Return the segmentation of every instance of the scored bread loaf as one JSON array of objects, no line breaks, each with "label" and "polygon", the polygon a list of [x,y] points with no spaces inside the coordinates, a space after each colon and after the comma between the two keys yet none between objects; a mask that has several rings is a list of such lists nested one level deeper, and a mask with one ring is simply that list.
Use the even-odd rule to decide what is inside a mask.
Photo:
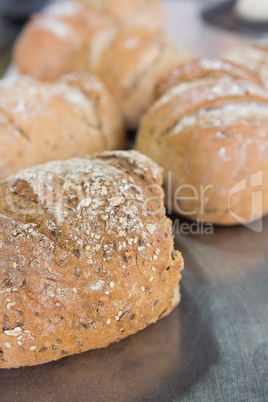
[{"label": "scored bread loaf", "polygon": [[240,46],[230,50],[223,54],[223,58],[230,61],[241,64],[242,66],[246,66],[257,74],[260,78],[264,86],[268,89],[268,41],[266,40],[256,42],[246,43]]},{"label": "scored bread loaf", "polygon": [[136,0],[129,2],[125,0],[121,1],[116,0],[114,5],[113,2],[98,3],[89,1],[84,4],[65,2],[49,6],[39,13],[34,15],[26,25],[18,39],[14,47],[13,58],[14,65],[21,74],[29,75],[41,80],[50,81],[55,79],[64,74],[76,71],[82,71],[87,69],[88,54],[92,39],[100,29],[118,25],[118,20],[125,21],[127,25],[147,25],[147,29],[158,30],[163,27],[162,9],[158,0],[147,0],[146,4]]},{"label": "scored bread loaf", "polygon": [[65,159],[75,156],[82,156],[105,150],[122,149],[125,144],[125,133],[122,115],[115,101],[98,78],[90,73],[74,73],[63,77],[53,85],[35,80],[29,77],[18,77],[6,78],[0,82],[0,178],[4,178],[23,168],[55,159]]},{"label": "scored bread loaf", "polygon": [[160,0],[90,0],[78,0],[82,3],[87,4],[106,14],[122,26],[140,26],[152,30],[163,30],[164,26],[164,11]]},{"label": "scored bread loaf", "polygon": [[[189,63],[176,69],[159,80],[156,86],[156,100],[143,118],[136,144],[136,149],[151,157],[165,169],[165,184],[168,208],[191,219],[221,224],[231,224],[246,223],[259,218],[268,211],[268,188],[265,184],[268,180],[267,154],[268,140],[268,93],[258,82],[258,77],[236,65],[216,59],[201,59]],[[263,179],[262,199],[255,197],[255,202],[252,207],[252,191],[259,186]]]},{"label": "scored bread loaf", "polygon": [[92,36],[101,28],[114,24],[109,18],[102,15],[94,8],[76,3],[63,2],[48,7],[41,12],[34,15],[26,25],[18,39],[14,47],[13,58],[14,63],[18,71],[22,74],[28,75],[41,80],[50,81],[55,79],[62,75],[72,72],[85,70],[87,59],[88,49]]},{"label": "scored bread loaf", "polygon": [[171,221],[166,217],[163,202],[162,169],[148,158],[134,151],[103,152],[93,157],[71,159],[67,161],[57,161],[24,170],[0,183],[0,368],[6,368],[40,364],[94,348],[101,348],[130,335],[142,329],[166,315],[178,304],[180,296],[178,286],[183,266],[181,254],[173,249],[173,237],[171,233]]},{"label": "scored bread loaf", "polygon": [[171,71],[161,76],[156,83],[154,88],[153,95],[154,100],[156,100],[169,90],[178,85],[192,81],[209,78],[220,79],[227,76],[237,79],[249,80],[261,85],[262,81],[256,73],[236,63],[222,60],[217,58],[203,58],[190,61],[175,68]]},{"label": "scored bread loaf", "polygon": [[152,92],[155,83],[159,76],[170,69],[192,57],[188,53],[174,45],[165,34],[152,32],[143,28],[131,27],[118,30],[114,29],[105,28],[99,31],[92,41],[89,54],[89,69],[97,74],[103,81],[117,100],[124,113],[128,128],[134,129],[138,126],[140,119],[150,105]]},{"label": "scored bread loaf", "polygon": [[42,13],[35,15],[23,31],[14,48],[14,64],[19,72],[46,81],[54,80],[63,74],[74,71],[93,71],[100,76],[117,100],[123,111],[129,128],[136,128],[142,115],[150,104],[152,88],[159,75],[192,57],[188,53],[174,45],[163,32],[155,32],[143,27],[119,27],[115,24],[106,15],[101,15],[97,9],[84,7],[78,3],[74,4],[63,3],[63,8],[58,5],[47,8]]}]

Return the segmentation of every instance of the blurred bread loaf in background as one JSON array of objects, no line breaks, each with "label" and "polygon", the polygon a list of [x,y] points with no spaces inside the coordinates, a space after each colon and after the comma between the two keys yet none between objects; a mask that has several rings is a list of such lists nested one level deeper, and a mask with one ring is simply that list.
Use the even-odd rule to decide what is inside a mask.
[{"label": "blurred bread loaf in background", "polygon": [[63,2],[49,6],[39,13],[32,16],[20,35],[14,48],[13,55],[14,63],[19,73],[31,76],[38,79],[48,81],[53,80],[64,74],[77,71],[81,71],[86,69],[88,49],[90,45],[90,41],[95,32],[102,27],[113,24],[109,18],[101,14],[94,8],[76,3]]},{"label": "blurred bread loaf in background", "polygon": [[[97,2],[89,1],[83,5],[79,3],[63,3],[48,7],[43,12],[33,16],[22,32],[14,48],[14,65],[20,73],[32,76],[38,79],[48,81],[55,79],[63,74],[75,71],[92,71],[99,75],[110,91],[114,95],[123,111],[128,128],[137,128],[141,117],[150,103],[152,90],[155,82],[161,74],[192,57],[189,53],[174,44],[159,27],[159,20],[154,16],[155,12],[162,16],[163,12],[159,2],[155,0],[142,1],[116,0],[112,1]],[[112,11],[120,14],[125,23],[118,23],[118,18],[114,18]],[[155,29],[151,26],[140,22],[149,20],[155,21]]]},{"label": "blurred bread loaf in background", "polygon": [[[99,1],[69,2],[63,2],[49,6],[39,13],[33,15],[23,30],[14,48],[13,57],[15,65],[20,73],[32,76],[38,79],[49,81],[55,79],[64,74],[75,71],[88,70],[88,54],[92,38],[100,29],[109,26],[121,26],[123,21],[125,26],[143,26],[152,31],[164,30],[164,13],[159,0],[149,0],[145,2],[125,0],[116,0],[113,5],[112,1],[105,2]],[[121,15],[121,22],[112,15]]]},{"label": "blurred bread loaf in background", "polygon": [[[190,62],[172,71],[160,79],[156,86],[156,99],[145,115],[138,133],[136,148],[152,158],[165,169],[165,185],[168,209],[192,219],[227,225],[248,222],[259,218],[268,211],[268,187],[263,185],[263,200],[255,200],[255,208],[252,208],[252,189],[268,182],[267,152],[268,148],[268,91],[259,82],[258,76],[240,66],[218,59],[205,59]],[[251,184],[246,186],[246,180]]]},{"label": "blurred bread loaf in background", "polygon": [[97,77],[89,73],[80,72],[64,76],[53,84],[41,82],[29,77],[22,76],[6,78],[0,81],[0,178],[4,178],[23,168],[56,159],[65,159],[75,156],[82,156],[105,150],[122,149],[125,144],[125,132],[122,114],[116,102]]},{"label": "blurred bread loaf in background", "polygon": [[115,22],[121,26],[132,26],[143,27],[147,29],[155,31],[164,29],[164,12],[161,0],[90,0],[77,0],[82,3],[94,7],[102,13],[107,15],[112,18]]},{"label": "blurred bread loaf in background", "polygon": [[160,75],[174,67],[176,65],[184,62],[192,57],[185,51],[179,48],[163,33],[157,33],[149,31],[143,28],[132,27],[121,29],[103,29],[95,37],[92,42],[89,54],[89,69],[98,75],[103,81],[117,100],[123,111],[128,128],[135,129],[138,125],[141,117],[150,105],[153,87]]}]

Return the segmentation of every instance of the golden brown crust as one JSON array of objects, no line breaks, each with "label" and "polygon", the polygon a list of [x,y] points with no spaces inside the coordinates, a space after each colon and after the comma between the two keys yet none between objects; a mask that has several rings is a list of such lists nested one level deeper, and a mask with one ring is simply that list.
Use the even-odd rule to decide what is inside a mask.
[{"label": "golden brown crust", "polygon": [[91,5],[89,6],[94,7],[99,11],[106,14],[115,20],[115,22],[121,26],[132,26],[143,27],[150,30],[157,31],[163,30],[164,26],[164,11],[160,0],[142,0],[144,1],[136,0],[80,0],[81,3]]},{"label": "golden brown crust", "polygon": [[238,79],[243,79],[252,81],[258,84],[262,82],[257,74],[250,70],[238,64],[217,58],[203,58],[190,61],[187,63],[179,66],[168,73],[161,76],[155,86],[154,97],[155,101],[157,99],[174,86],[183,83],[208,77],[218,79],[228,76]]},{"label": "golden brown crust", "polygon": [[90,4],[90,2],[84,2],[84,5],[76,3],[67,3],[52,5],[40,13],[33,16],[22,32],[14,47],[13,58],[16,67],[20,73],[45,81],[50,81],[54,80],[60,76],[72,72],[85,70],[87,66],[88,52],[91,45],[91,41],[98,31],[105,28],[121,25],[123,21],[131,21],[130,25],[145,26],[153,31],[163,30],[163,14],[161,6],[158,0],[147,0],[146,4],[136,0],[131,2],[114,0],[101,4]]},{"label": "golden brown crust", "polygon": [[162,94],[150,108],[143,119],[135,147],[165,168],[165,186],[169,192],[168,204],[175,212],[183,214],[192,219],[197,219],[220,224],[236,224],[253,220],[258,218],[268,211],[268,191],[263,186],[263,209],[260,204],[252,208],[251,200],[252,189],[249,183],[244,191],[238,191],[230,197],[232,190],[241,181],[245,179],[249,181],[250,176],[259,171],[263,176],[263,184],[267,178],[266,154],[268,143],[268,93],[263,87],[250,80],[234,79],[231,74],[216,78],[213,71],[211,75],[207,75],[175,85]]},{"label": "golden brown crust", "polygon": [[75,156],[82,156],[105,150],[119,149],[124,147],[125,139],[124,123],[119,107],[106,89],[97,77],[88,73],[75,73],[63,77],[53,85],[37,81],[28,77],[19,77],[4,79],[0,83],[0,178],[6,177],[20,169],[40,163],[55,159],[65,159]]},{"label": "golden brown crust", "polygon": [[1,352],[0,367],[5,368],[39,364],[94,348],[100,348],[136,332],[171,311],[179,301],[176,289],[183,263],[180,253],[173,251],[173,239],[170,220],[166,218],[163,200],[161,169],[146,157],[133,151],[129,152],[119,151],[100,154],[93,158],[75,159],[64,162],[53,162],[23,171],[0,183],[0,346]]},{"label": "golden brown crust", "polygon": [[84,70],[87,62],[88,49],[90,45],[91,37],[101,28],[114,24],[108,17],[102,16],[96,9],[78,4],[63,3],[63,4],[53,5],[47,8],[42,12],[33,16],[25,27],[15,45],[13,55],[14,62],[18,71],[22,74],[28,75],[41,80],[50,81],[54,80],[60,76],[71,72]]},{"label": "golden brown crust", "polygon": [[[85,70],[97,73],[105,83],[118,102],[124,114],[128,127],[132,129],[137,127],[142,115],[150,105],[152,88],[160,75],[181,63],[193,57],[173,44],[162,31],[145,28],[142,23],[138,26],[134,23],[126,27],[121,27],[108,17],[100,13],[99,7],[91,9],[75,3],[71,5],[66,4],[63,9],[59,5],[50,7],[43,12],[35,16],[25,28],[15,47],[14,54],[14,62],[20,73],[26,74],[45,81],[51,81],[68,72]],[[133,7],[139,16],[141,9],[147,14],[150,2],[155,0],[148,0],[146,4],[142,2],[128,2],[124,0],[120,7],[114,4],[114,9],[121,11]],[[112,2],[102,4],[106,11],[112,7]]]},{"label": "golden brown crust", "polygon": [[222,57],[227,60],[246,66],[258,75],[261,81],[266,88],[268,88],[268,44],[267,40],[263,40],[263,41],[247,43],[239,47],[230,50],[225,53]]},{"label": "golden brown crust", "polygon": [[189,59],[189,54],[184,51],[179,49],[162,33],[154,33],[142,28],[132,28],[119,29],[119,31],[104,30],[97,35],[93,39],[90,51],[90,69],[100,76],[117,100],[123,110],[128,128],[136,128],[142,116],[151,103],[151,93],[155,83],[161,74],[165,72],[179,63]]}]

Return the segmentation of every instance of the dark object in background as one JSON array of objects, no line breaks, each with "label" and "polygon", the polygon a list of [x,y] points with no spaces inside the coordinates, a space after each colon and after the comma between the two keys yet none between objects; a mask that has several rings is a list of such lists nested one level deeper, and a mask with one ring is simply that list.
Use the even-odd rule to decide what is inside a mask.
[{"label": "dark object in background", "polygon": [[32,13],[39,11],[47,4],[47,0],[0,0],[0,77],[3,75],[11,60],[11,50],[12,46],[24,23]]},{"label": "dark object in background", "polygon": [[27,19],[29,15],[35,12],[39,11],[44,7],[48,0],[0,0],[0,13],[2,17],[17,21],[23,21]]},{"label": "dark object in background", "polygon": [[215,4],[208,6],[202,11],[202,15],[205,20],[215,25],[217,25],[223,28],[240,32],[251,33],[255,34],[268,33],[268,22],[257,22],[245,21],[240,18],[235,14],[234,7],[236,0],[227,0],[229,1],[224,1],[215,5]]},{"label": "dark object in background", "polygon": [[22,27],[22,23],[13,22],[15,21],[4,19],[0,14],[0,78],[4,74],[11,61],[11,51],[13,43],[14,42]]}]

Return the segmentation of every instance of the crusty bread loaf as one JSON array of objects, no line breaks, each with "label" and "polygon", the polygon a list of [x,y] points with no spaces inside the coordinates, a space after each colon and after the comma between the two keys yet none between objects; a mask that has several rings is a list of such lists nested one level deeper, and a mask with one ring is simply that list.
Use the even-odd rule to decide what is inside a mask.
[{"label": "crusty bread loaf", "polygon": [[87,61],[88,48],[90,45],[91,37],[101,28],[114,24],[109,18],[102,15],[94,8],[76,3],[70,3],[66,2],[50,6],[40,13],[33,15],[33,16],[23,30],[14,48],[13,57],[16,68],[22,74],[29,75],[37,79],[49,81],[53,80],[64,74],[76,71],[84,71]]},{"label": "crusty bread loaf", "polygon": [[113,0],[103,3],[89,1],[84,4],[64,2],[50,6],[32,17],[22,32],[14,47],[13,60],[18,71],[22,74],[28,75],[41,80],[50,81],[70,72],[86,70],[88,54],[92,39],[100,29],[115,26],[124,21],[128,25],[146,26],[154,31],[163,30],[163,12],[158,0],[147,0],[146,4],[139,1]]},{"label": "crusty bread loaf", "polygon": [[118,25],[125,26],[137,26],[144,27],[147,29],[155,31],[164,29],[164,11],[160,0],[87,0],[79,0],[80,2],[94,7],[102,13],[104,13],[115,20]]},{"label": "crusty bread loaf", "polygon": [[137,127],[141,117],[149,106],[151,101],[151,93],[155,83],[159,76],[170,69],[192,57],[183,50],[178,48],[162,33],[154,33],[142,28],[132,27],[118,30],[114,29],[104,29],[99,31],[92,41],[89,56],[89,69],[99,75],[115,97],[120,105],[124,113],[128,127],[133,129]]},{"label": "crusty bread loaf", "polygon": [[[161,79],[156,87],[156,100],[143,119],[137,138],[136,149],[149,156],[165,168],[165,185],[167,192],[167,205],[175,212],[185,215],[189,218],[220,224],[230,224],[245,223],[258,218],[268,212],[268,188],[265,184],[268,180],[267,154],[268,138],[268,93],[257,81],[250,73],[230,63],[215,59],[200,59],[178,68]],[[262,199],[256,197],[252,206],[252,192],[259,188],[261,182],[263,178]]]},{"label": "crusty bread loaf", "polygon": [[[177,47],[161,32],[151,31],[143,27],[135,27],[121,28],[105,15],[101,15],[97,9],[77,4],[62,4],[46,8],[42,13],[34,16],[26,26],[18,40],[14,50],[14,64],[20,73],[32,76],[38,79],[48,81],[53,80],[68,72],[85,70],[97,73],[106,84],[119,103],[124,113],[129,128],[136,128],[142,115],[149,106],[151,99],[151,91],[157,78],[163,73],[181,62],[188,60],[191,56],[183,50]],[[138,8],[149,7],[149,3],[143,6],[135,2],[131,3],[124,1],[125,7],[130,7]]]},{"label": "crusty bread loaf", "polygon": [[4,178],[23,168],[55,159],[65,159],[75,156],[82,156],[105,150],[110,150],[123,148],[125,143],[125,134],[123,118],[117,104],[97,77],[88,73],[74,73],[63,77],[53,85],[37,81],[29,77],[15,77],[4,79],[0,83],[0,178]]},{"label": "crusty bread loaf", "polygon": [[223,54],[223,58],[230,61],[241,64],[242,66],[246,66],[253,71],[258,74],[264,86],[268,88],[268,40],[262,40],[262,41],[247,43],[233,49],[231,49]]},{"label": "crusty bread loaf", "polygon": [[77,158],[62,162],[52,162],[22,171],[0,183],[0,368],[6,368],[40,364],[94,348],[101,348],[142,329],[170,312],[179,301],[178,284],[183,263],[180,253],[173,250],[173,237],[171,233],[171,221],[166,217],[163,203],[162,170],[148,158],[134,151],[104,152],[91,158]]}]

